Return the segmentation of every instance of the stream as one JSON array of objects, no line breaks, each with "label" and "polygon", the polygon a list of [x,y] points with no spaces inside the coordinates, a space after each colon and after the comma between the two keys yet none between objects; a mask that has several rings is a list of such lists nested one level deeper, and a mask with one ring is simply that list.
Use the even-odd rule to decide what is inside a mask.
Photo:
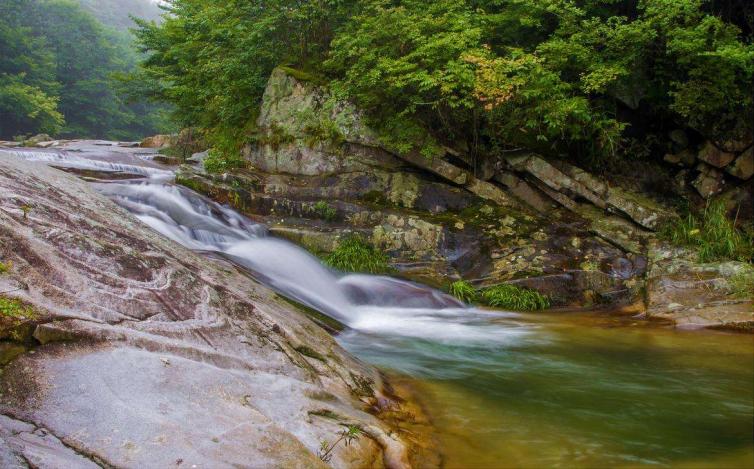
[{"label": "stream", "polygon": [[156,231],[193,250],[213,252],[231,260],[280,293],[327,315],[348,326],[337,338],[341,345],[359,358],[384,370],[396,382],[414,389],[434,425],[444,467],[634,467],[638,466],[754,468],[754,341],[751,336],[705,331],[680,331],[626,318],[593,313],[518,313],[472,308],[432,288],[389,277],[336,273],[324,267],[318,259],[292,243],[269,236],[266,227],[172,182],[174,169],[151,161],[155,151],[124,147],[108,142],[75,142],[54,150],[0,149],[0,158],[15,157],[96,175],[106,173],[112,177],[90,178],[94,187]]}]

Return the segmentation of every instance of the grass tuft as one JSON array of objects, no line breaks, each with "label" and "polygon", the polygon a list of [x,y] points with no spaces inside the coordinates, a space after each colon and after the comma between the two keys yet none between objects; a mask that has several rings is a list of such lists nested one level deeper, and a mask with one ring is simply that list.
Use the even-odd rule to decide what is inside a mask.
[{"label": "grass tuft", "polygon": [[389,264],[389,259],[387,255],[379,251],[359,236],[351,236],[344,239],[336,249],[324,259],[325,264],[332,268],[346,272],[356,272],[376,274],[385,274],[393,271]]},{"label": "grass tuft", "polygon": [[735,297],[743,299],[754,299],[754,268],[750,268],[735,275],[728,280],[730,287],[731,294]]},{"label": "grass tuft", "polygon": [[734,224],[726,215],[726,209],[722,200],[710,202],[700,216],[690,213],[679,221],[665,227],[660,233],[663,238],[677,245],[697,248],[700,263],[728,260],[751,262],[754,255],[754,240],[751,235],[737,229]]},{"label": "grass tuft", "polygon": [[314,211],[318,217],[324,220],[328,221],[332,221],[336,218],[337,214],[337,209],[324,201],[319,201],[313,205]]},{"label": "grass tuft", "polygon": [[449,286],[449,293],[456,298],[461,301],[465,303],[472,303],[476,301],[478,297],[478,293],[476,289],[468,282],[463,280],[458,281],[454,282]]},{"label": "grass tuft", "polygon": [[492,307],[523,311],[530,311],[546,309],[550,307],[550,302],[549,298],[534,290],[521,288],[511,285],[503,284],[492,287],[486,289],[481,292],[481,296],[484,303]]}]

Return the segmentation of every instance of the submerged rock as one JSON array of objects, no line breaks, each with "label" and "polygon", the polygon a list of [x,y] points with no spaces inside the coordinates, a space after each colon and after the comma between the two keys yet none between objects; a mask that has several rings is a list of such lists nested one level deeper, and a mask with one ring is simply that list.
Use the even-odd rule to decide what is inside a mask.
[{"label": "submerged rock", "polygon": [[351,357],[321,328],[228,263],[195,254],[158,235],[74,176],[44,166],[0,159],[0,259],[13,267],[1,277],[4,283],[22,282],[23,287],[4,294],[34,307],[33,353],[23,353],[5,366],[0,377],[0,464],[13,468],[13,461],[26,461],[37,467],[172,467],[178,465],[205,467],[324,467],[317,455],[322,440],[333,441],[344,424],[361,426],[366,436],[349,446],[335,449],[332,466],[404,466],[409,462],[403,437],[365,410],[383,397],[380,374]]}]

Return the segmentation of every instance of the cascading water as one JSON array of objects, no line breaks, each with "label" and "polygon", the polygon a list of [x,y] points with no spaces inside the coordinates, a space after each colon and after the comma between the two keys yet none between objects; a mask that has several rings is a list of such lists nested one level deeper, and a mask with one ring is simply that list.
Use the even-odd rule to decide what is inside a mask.
[{"label": "cascading water", "polygon": [[[338,335],[338,342],[359,358],[409,377],[431,414],[446,467],[614,467],[659,466],[752,468],[753,456],[754,347],[747,336],[701,335],[647,327],[622,327],[616,318],[571,317],[567,322],[559,315],[524,315],[476,310],[427,287],[387,277],[333,273],[317,259],[291,243],[268,236],[266,228],[187,189],[171,184],[173,172],[150,161],[154,154],[142,149],[122,148],[103,142],[81,142],[52,150],[0,150],[0,157],[24,158],[60,167],[85,170],[85,176],[101,181],[95,187],[158,232],[191,249],[219,253],[251,272],[257,279],[289,297],[340,320],[349,327]],[[121,173],[102,179],[100,172]],[[129,174],[142,178],[126,180]]]},{"label": "cascading water", "polygon": [[470,308],[450,296],[424,286],[388,277],[365,275],[342,275],[327,268],[315,257],[292,243],[268,236],[266,227],[255,223],[228,208],[215,203],[186,188],[176,186],[170,183],[174,172],[152,165],[148,156],[136,154],[133,149],[78,146],[77,152],[55,151],[0,150],[7,155],[31,161],[37,161],[58,167],[105,172],[128,173],[144,177],[139,180],[124,180],[95,184],[96,189],[130,212],[157,232],[191,249],[220,253],[251,272],[261,281],[283,294],[334,318],[353,329],[364,332],[422,338],[430,340],[470,343],[498,343],[525,332],[524,328],[504,328],[489,322],[490,318],[513,317],[513,313],[496,313]]}]

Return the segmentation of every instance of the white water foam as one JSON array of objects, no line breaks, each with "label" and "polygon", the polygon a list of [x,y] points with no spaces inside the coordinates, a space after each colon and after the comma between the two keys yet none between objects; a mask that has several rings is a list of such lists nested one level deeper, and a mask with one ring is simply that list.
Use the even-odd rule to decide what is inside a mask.
[{"label": "white water foam", "polygon": [[217,252],[252,272],[258,279],[281,293],[330,316],[350,327],[365,333],[427,339],[446,343],[473,344],[508,343],[529,331],[521,327],[507,328],[490,320],[515,317],[515,313],[500,313],[470,308],[449,295],[421,285],[389,277],[356,274],[342,275],[327,268],[315,257],[292,243],[267,236],[267,229],[232,210],[207,199],[186,188],[176,186],[165,181],[173,172],[146,166],[136,155],[124,153],[130,157],[129,163],[115,163],[57,151],[2,150],[11,156],[52,165],[115,172],[124,172],[146,176],[147,180],[96,184],[96,188],[157,232],[191,249]]}]

